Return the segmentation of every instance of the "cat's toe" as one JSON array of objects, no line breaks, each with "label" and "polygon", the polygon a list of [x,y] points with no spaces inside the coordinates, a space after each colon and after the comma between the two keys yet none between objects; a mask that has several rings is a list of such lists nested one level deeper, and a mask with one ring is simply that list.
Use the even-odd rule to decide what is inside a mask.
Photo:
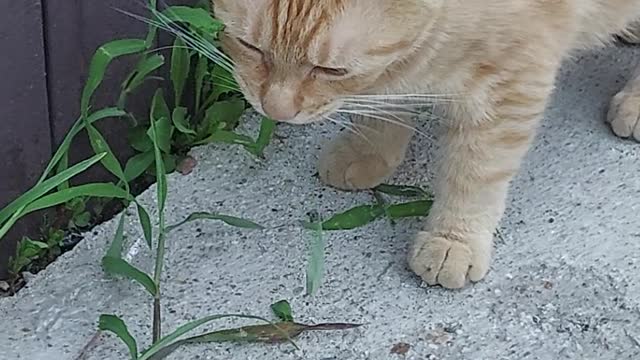
[{"label": "cat's toe", "polygon": [[472,243],[448,239],[441,236],[434,236],[427,232],[421,232],[415,241],[409,255],[409,267],[429,285],[440,285],[449,289],[458,289],[464,287],[468,279],[472,281],[479,281],[488,273],[490,262],[490,252],[480,247],[476,241]]},{"label": "cat's toe", "polygon": [[623,90],[614,97],[611,102],[607,118],[608,123],[610,124],[613,131],[616,135],[622,138],[630,138],[640,142],[640,91],[630,90]]},{"label": "cat's toe", "polygon": [[319,174],[322,181],[334,187],[344,190],[360,190],[373,188],[379,185],[393,173],[395,166],[390,166],[386,160],[379,154],[370,152],[360,148],[357,145],[348,143],[346,139],[338,139],[326,147],[320,157],[318,168]]}]

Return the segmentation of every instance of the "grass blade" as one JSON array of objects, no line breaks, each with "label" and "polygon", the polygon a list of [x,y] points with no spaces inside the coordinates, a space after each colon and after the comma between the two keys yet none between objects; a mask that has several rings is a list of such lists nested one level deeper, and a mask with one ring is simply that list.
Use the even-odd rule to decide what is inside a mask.
[{"label": "grass blade", "polygon": [[174,109],[172,115],[172,119],[173,123],[177,130],[182,133],[187,134],[196,135],[196,131],[190,128],[189,122],[187,118],[187,108],[182,107],[178,107]]},{"label": "grass blade", "polygon": [[[375,205],[364,205],[358,206],[333,216],[322,223],[322,229],[331,231],[336,230],[350,230],[367,225],[385,214],[385,208],[377,204]],[[306,228],[314,228],[307,224]]]},{"label": "grass blade", "polygon": [[95,153],[106,153],[105,157],[101,161],[102,165],[110,172],[114,175],[128,188],[128,184],[120,163],[104,138],[96,128],[92,124],[86,125],[89,136],[91,145]]},{"label": "grass blade", "polygon": [[231,329],[227,329],[215,331],[201,335],[188,338],[183,341],[183,343],[220,343],[224,342],[245,343],[259,342],[268,343],[279,343],[288,341],[298,336],[307,329],[306,325],[299,324],[291,322],[280,322],[280,323],[260,325],[254,325]]},{"label": "grass blade", "polygon": [[325,249],[325,242],[323,234],[323,230],[322,221],[318,215],[312,216],[311,223],[315,225],[312,236],[310,247],[310,256],[306,274],[307,288],[307,295],[313,296],[321,285],[324,271]]},{"label": "grass blade", "polygon": [[254,155],[260,157],[264,157],[264,151],[271,141],[272,137],[274,131],[276,126],[276,122],[266,117],[262,118],[260,131],[258,137],[255,142]]},{"label": "grass blade", "polygon": [[174,100],[175,108],[180,107],[183,93],[190,70],[190,66],[191,56],[188,49],[183,41],[179,37],[175,37],[174,46],[172,52],[171,66],[170,73],[174,91]]},{"label": "grass blade", "polygon": [[[182,336],[209,322],[226,318],[238,318],[253,319],[263,321],[273,326],[277,326],[265,318],[256,316],[239,314],[226,314],[222,315],[213,315],[197,320],[188,323],[179,327],[171,333],[163,337],[158,341],[156,342],[139,357],[139,360],[150,360],[148,359],[158,360],[164,358],[154,356],[164,349],[171,346],[177,340]],[[291,341],[292,345],[298,349],[297,345]],[[164,357],[169,354],[163,353]]]},{"label": "grass blade", "polygon": [[146,170],[150,168],[153,163],[155,158],[155,154],[151,151],[147,151],[136,155],[130,158],[125,166],[124,173],[125,179],[127,182],[131,182],[141,176]]},{"label": "grass blade", "polygon": [[142,205],[136,203],[139,218],[143,232],[146,242],[150,249],[152,248],[152,241],[153,235],[151,221],[150,217],[148,213]]},{"label": "grass blade", "polygon": [[126,325],[123,320],[116,316],[112,315],[102,314],[99,319],[99,329],[103,331],[108,331],[113,333],[119,338],[126,344],[128,348],[130,353],[131,359],[138,359],[138,350],[136,341],[130,333]]},{"label": "grass blade", "polygon": [[[156,106],[153,106],[150,117],[150,137],[152,141],[155,158],[156,178],[156,187],[158,210],[158,221],[159,227],[153,281],[156,287],[156,291],[154,294],[153,313],[152,332],[152,342],[157,343],[162,335],[161,298],[160,285],[165,253],[165,222],[164,213],[168,191],[165,165],[163,155],[160,146],[159,132],[157,126],[161,119],[156,122],[157,116]],[[157,105],[161,97],[159,92],[157,92],[153,102]]]},{"label": "grass blade", "polygon": [[[54,168],[60,173],[68,168],[68,154],[72,141],[79,132],[84,129],[86,123],[81,117],[75,123],[65,137],[63,141],[48,164],[40,178],[38,184],[48,178]],[[102,119],[114,117],[122,117],[127,115],[126,112],[117,108],[107,108],[94,112],[87,120],[88,124],[92,124]],[[57,187],[61,190],[68,187],[68,184],[65,182]]]},{"label": "grass blade", "polygon": [[411,217],[418,217],[427,216],[433,204],[433,200],[421,200],[400,204],[392,205],[387,208],[387,215],[392,219],[397,219]]},{"label": "grass blade", "polygon": [[198,54],[198,60],[195,71],[195,109],[198,113],[201,109],[202,94],[204,86],[204,81],[208,71],[208,59],[200,54]]},{"label": "grass blade", "polygon": [[8,230],[22,215],[22,211],[30,204],[41,197],[68,180],[83,172],[101,160],[107,154],[102,153],[94,156],[77,164],[66,170],[38,184],[22,195],[0,211],[0,224],[4,224],[0,230],[0,241]]},{"label": "grass blade", "polygon": [[[243,99],[229,99],[231,100],[218,101],[211,105],[207,110],[205,114],[205,119],[203,123],[204,127],[204,133],[209,136],[219,130],[231,130],[235,128],[239,122],[240,118],[245,113],[246,103]],[[251,140],[251,144],[255,141]]]},{"label": "grass blade", "polygon": [[130,93],[136,90],[147,78],[151,74],[158,69],[164,65],[165,61],[165,57],[159,54],[155,54],[150,56],[142,58],[137,64],[132,76],[129,81],[126,82],[122,90],[126,93]]},{"label": "grass blade", "polygon": [[135,39],[122,39],[110,42],[100,47],[95,53],[92,59],[89,69],[89,75],[82,93],[81,100],[81,114],[83,119],[87,119],[88,115],[91,98],[102,82],[107,68],[111,61],[118,57],[143,52],[146,48],[145,40]]},{"label": "grass blade", "polygon": [[227,215],[203,212],[198,212],[190,215],[184,220],[176,224],[169,226],[165,227],[167,234],[174,230],[190,222],[198,220],[208,220],[221,221],[231,226],[247,229],[253,229],[257,230],[264,229],[264,227],[251,221],[244,219],[232,216]]},{"label": "grass blade", "polygon": [[161,150],[156,119],[152,118],[151,120],[150,133],[150,137],[152,141],[155,159],[156,174],[157,182],[157,195],[158,209],[161,213],[165,207],[168,189],[167,189],[165,165]]},{"label": "grass blade", "polygon": [[171,141],[173,134],[173,128],[171,125],[171,114],[163,95],[162,89],[158,89],[155,94],[152,101],[151,118],[155,125],[155,134],[152,133],[151,129],[147,130],[147,135],[155,142],[162,152],[169,154],[171,153]]},{"label": "grass blade", "polygon": [[124,239],[124,227],[126,218],[125,213],[122,213],[119,220],[117,229],[112,242],[107,252],[106,257],[115,258],[121,258],[122,250]]},{"label": "grass blade", "polygon": [[143,286],[150,295],[155,296],[158,290],[156,285],[152,279],[147,274],[136,268],[120,257],[105,256],[102,260],[103,269],[109,274],[114,275],[119,275],[136,282]]},{"label": "grass blade", "polygon": [[[149,23],[148,32],[145,41],[145,45],[147,49],[151,49],[154,44],[156,38],[157,32],[157,28],[158,27],[153,24]],[[152,12],[157,11],[157,0],[149,0],[149,4],[148,6],[149,8]]]},{"label": "grass blade", "polygon": [[91,184],[87,184],[65,189],[42,197],[32,203],[23,210],[23,215],[39,210],[56,206],[67,202],[73,199],[81,197],[113,198],[132,200],[134,199],[128,192],[117,186],[111,183],[95,183]]}]

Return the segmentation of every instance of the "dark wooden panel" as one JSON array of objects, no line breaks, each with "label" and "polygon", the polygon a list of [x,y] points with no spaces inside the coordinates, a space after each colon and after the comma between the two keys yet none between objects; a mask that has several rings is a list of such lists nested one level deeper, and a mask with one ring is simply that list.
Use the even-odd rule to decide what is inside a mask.
[{"label": "dark wooden panel", "polygon": [[[27,1],[0,0],[0,49],[3,49],[0,58],[0,107],[3,113],[0,122],[0,208],[5,205],[33,185],[51,155],[51,149],[45,74],[45,57],[43,49],[42,18],[42,9],[40,0]],[[14,253],[14,248],[18,235],[30,234],[37,223],[33,217],[20,222],[0,245],[0,278],[5,274],[8,257]]]},{"label": "dark wooden panel", "polygon": [[[80,95],[86,78],[90,61],[96,49],[104,43],[119,38],[144,38],[147,28],[145,24],[121,13],[115,9],[138,13],[145,11],[142,1],[128,0],[89,1],[83,0],[46,0],[45,5],[45,12],[49,77],[49,89],[52,129],[55,143],[59,144],[79,114]],[[93,105],[94,109],[115,105],[120,84],[135,61],[133,57],[117,60],[109,69],[103,84],[95,95]],[[123,119],[109,119],[102,122],[99,127],[122,162],[131,155],[126,136],[127,125]],[[151,87],[147,87],[130,99],[131,109],[139,116],[144,116],[148,108]],[[91,152],[86,136],[81,136],[74,146],[72,162],[86,158]],[[102,169],[97,168],[80,177],[81,182],[103,180],[108,176]]]}]

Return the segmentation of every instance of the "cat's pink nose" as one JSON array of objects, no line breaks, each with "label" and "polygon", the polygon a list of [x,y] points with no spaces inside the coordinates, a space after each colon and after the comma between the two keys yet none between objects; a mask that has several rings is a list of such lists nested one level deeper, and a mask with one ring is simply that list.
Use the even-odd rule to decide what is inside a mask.
[{"label": "cat's pink nose", "polygon": [[300,111],[295,104],[295,96],[291,90],[278,86],[272,86],[265,94],[262,99],[262,108],[266,115],[274,120],[286,122],[295,118]]}]

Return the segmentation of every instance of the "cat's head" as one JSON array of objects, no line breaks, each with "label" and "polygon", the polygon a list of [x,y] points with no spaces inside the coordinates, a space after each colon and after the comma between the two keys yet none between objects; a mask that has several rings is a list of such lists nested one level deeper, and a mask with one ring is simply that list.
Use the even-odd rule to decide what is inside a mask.
[{"label": "cat's head", "polygon": [[384,86],[382,77],[393,63],[400,61],[415,49],[441,0],[213,0],[215,14],[227,25],[222,38],[223,49],[235,62],[235,76],[248,101],[260,112],[276,120],[297,124],[308,123],[334,111],[343,104],[341,99]]}]

